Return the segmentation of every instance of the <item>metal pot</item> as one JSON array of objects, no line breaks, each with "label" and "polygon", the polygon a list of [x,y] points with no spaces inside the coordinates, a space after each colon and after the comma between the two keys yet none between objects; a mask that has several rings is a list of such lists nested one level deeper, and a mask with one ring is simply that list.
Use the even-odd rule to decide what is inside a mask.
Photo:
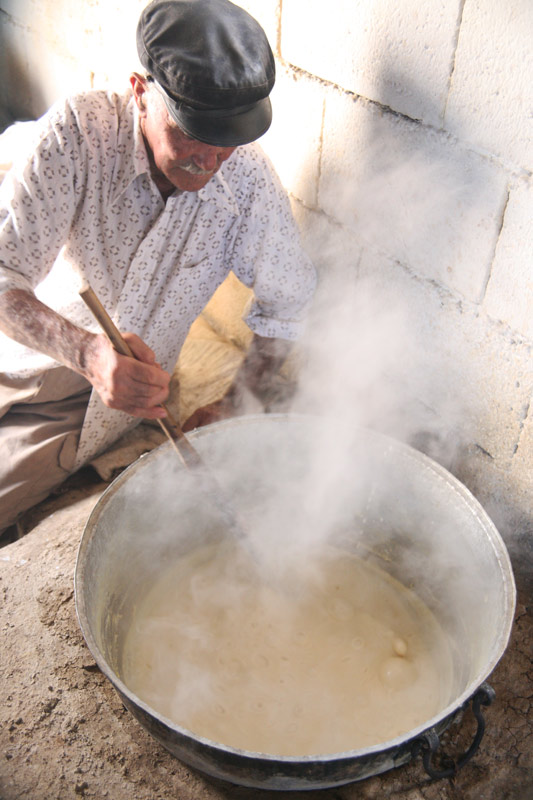
[{"label": "metal pot", "polygon": [[[475,752],[485,728],[480,706],[490,704],[494,693],[485,682],[504,652],[510,635],[515,603],[515,587],[508,553],[494,525],[467,489],[438,464],[412,448],[375,432],[361,431],[344,450],[343,474],[350,476],[337,498],[332,497],[334,480],[329,482],[328,501],[342,509],[336,522],[336,544],[373,562],[416,592],[434,614],[450,640],[454,663],[454,688],[448,704],[424,724],[395,739],[370,747],[343,753],[300,757],[282,757],[234,749],[198,736],[158,714],[139,699],[122,681],[122,645],[137,598],[167,561],[224,533],[219,510],[208,502],[197,479],[180,465],[169,443],[139,459],[113,482],[92,511],[80,543],[75,576],[76,606],[81,629],[96,662],[139,722],[180,760],[209,775],[244,786],[280,790],[322,789],[360,780],[405,763],[421,752],[428,772],[435,777],[450,775],[453,770],[438,772],[430,762],[441,735],[471,701],[479,726],[472,745],[457,766],[467,761]],[[287,415],[246,416],[193,431],[190,438],[240,512],[269,501],[272,482],[287,484],[307,470],[321,429],[315,418]]]}]

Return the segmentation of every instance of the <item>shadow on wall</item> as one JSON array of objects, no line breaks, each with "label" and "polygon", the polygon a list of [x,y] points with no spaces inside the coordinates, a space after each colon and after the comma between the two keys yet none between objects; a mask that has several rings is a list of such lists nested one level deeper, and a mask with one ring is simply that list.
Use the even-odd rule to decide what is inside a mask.
[{"label": "shadow on wall", "polygon": [[[457,199],[463,179],[449,152],[442,152],[439,134],[431,134],[428,141],[418,123],[402,118],[362,99],[330,90],[327,96],[318,205],[326,212],[327,220],[313,226],[308,241],[313,258],[319,265],[324,276],[312,328],[321,333],[314,352],[320,351],[320,371],[324,368],[329,376],[327,385],[336,387],[326,404],[337,406],[349,394],[347,413],[377,425],[404,411],[407,399],[428,403],[418,379],[428,347],[428,330],[438,312],[438,292],[436,307],[428,310],[426,296],[430,290],[414,277],[421,272],[437,284],[439,265],[450,261],[443,221],[457,214]],[[418,420],[404,419],[404,425],[417,427]],[[408,396],[401,384],[410,388]],[[325,347],[325,331],[329,340]]]},{"label": "shadow on wall", "polygon": [[[531,495],[523,491],[509,470],[524,411],[518,395],[509,392],[520,376],[524,398],[529,398],[530,355],[479,311],[506,200],[506,175],[496,165],[445,133],[365,101],[330,88],[327,92],[318,209],[309,213],[304,232],[307,248],[323,276],[306,338],[307,360],[296,410],[322,412],[335,421],[339,440],[349,440],[350,428],[360,424],[375,428],[414,445],[457,475],[481,501],[502,532],[517,565],[532,563],[531,544],[523,546],[531,537]],[[409,87],[410,93],[417,92],[422,106],[431,102],[419,87]]]},{"label": "shadow on wall", "polygon": [[37,118],[45,109],[45,101],[38,81],[31,81],[24,64],[6,40],[7,38],[5,30],[0,28],[0,43],[2,43],[2,55],[1,55],[3,74],[10,77],[3,83],[0,106],[0,132],[16,121],[25,121]]},{"label": "shadow on wall", "polygon": [[[490,162],[438,130],[332,88],[327,90],[318,206],[322,211],[308,214],[313,219],[304,233],[307,247],[323,276],[306,338],[307,366],[298,403],[301,409],[325,413],[339,420],[343,431],[356,424],[368,425],[411,443],[456,473],[465,451],[478,447],[503,460],[512,442],[501,442],[501,412],[495,399],[505,395],[513,364],[495,372],[492,365],[501,359],[501,342],[488,336],[487,321],[478,313],[505,199],[505,179]],[[406,90],[418,96],[421,107],[428,107],[432,100],[415,84]],[[508,430],[519,422],[511,408]],[[395,77],[386,75],[387,84]]]},{"label": "shadow on wall", "polygon": [[[496,236],[496,230],[506,196],[506,180],[492,164],[442,131],[427,126],[362,99],[332,93],[328,101],[330,111],[326,115],[325,146],[319,204],[337,220],[350,228],[362,243],[408,267],[417,275],[430,279],[473,302],[481,302]],[[432,98],[423,98],[421,88],[409,86],[409,95],[418,94],[420,106],[429,107]],[[394,82],[394,76],[386,75],[386,83]]]},{"label": "shadow on wall", "polygon": [[[471,450],[488,457],[503,475],[508,469],[523,422],[523,407],[529,402],[533,381],[524,377],[530,373],[528,348],[514,341],[510,331],[508,337],[480,311],[507,200],[507,175],[493,162],[444,132],[391,113],[379,113],[366,113],[362,149],[368,158],[362,170],[360,191],[356,199],[356,228],[373,253],[366,274],[382,272],[375,282],[385,279],[391,290],[385,289],[383,302],[405,304],[409,335],[414,335],[414,360],[405,376],[414,397],[434,412],[434,424],[423,438],[435,451],[428,453],[457,474],[464,471],[463,462],[478,463]],[[418,107],[429,109],[429,117],[437,117],[437,110],[430,109],[432,98],[413,82],[406,91],[418,97]],[[370,155],[379,164],[376,170],[368,168]],[[521,393],[508,389],[518,381],[522,384]],[[376,233],[364,222],[373,217]],[[387,74],[386,81],[392,83],[396,77]]]}]

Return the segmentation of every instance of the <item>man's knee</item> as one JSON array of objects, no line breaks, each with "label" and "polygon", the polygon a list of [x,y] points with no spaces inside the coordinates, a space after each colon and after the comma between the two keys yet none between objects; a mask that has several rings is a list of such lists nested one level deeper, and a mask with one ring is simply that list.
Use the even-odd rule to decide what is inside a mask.
[{"label": "man's knee", "polygon": [[0,465],[0,531],[13,524],[22,513],[43,500],[70,475],[74,465],[81,430],[90,394],[89,392],[53,403],[30,404],[15,404],[0,420],[0,450],[5,456]]}]

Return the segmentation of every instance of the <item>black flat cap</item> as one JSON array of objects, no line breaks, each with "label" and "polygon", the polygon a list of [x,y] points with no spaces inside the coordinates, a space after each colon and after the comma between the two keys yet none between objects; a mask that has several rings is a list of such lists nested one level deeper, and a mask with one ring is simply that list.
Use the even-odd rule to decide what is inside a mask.
[{"label": "black flat cap", "polygon": [[241,8],[226,0],[154,0],[142,12],[137,29],[137,47],[140,61],[159,87],[171,116],[187,134],[200,141],[217,146],[235,146],[253,141],[265,133],[271,123],[272,113],[269,95],[275,80],[274,58],[265,33],[257,21]]}]

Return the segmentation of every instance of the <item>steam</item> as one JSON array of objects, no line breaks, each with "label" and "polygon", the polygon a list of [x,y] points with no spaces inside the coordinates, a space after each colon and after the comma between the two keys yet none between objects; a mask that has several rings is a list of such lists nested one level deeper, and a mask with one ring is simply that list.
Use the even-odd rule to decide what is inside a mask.
[{"label": "steam", "polygon": [[[345,236],[347,231],[331,227],[313,250],[323,276],[300,349],[299,388],[288,410],[295,416],[289,424],[268,416],[253,425],[237,420],[198,434],[194,443],[220,487],[220,498],[229,505],[229,521],[199,475],[183,473],[170,452],[157,458],[141,477],[126,484],[120,524],[151,532],[141,543],[135,534],[131,558],[144,565],[148,588],[176,559],[228,537],[237,553],[226,562],[222,593],[209,601],[214,614],[230,616],[246,604],[251,573],[264,588],[271,604],[284,598],[283,636],[288,640],[303,632],[296,613],[310,590],[320,593],[324,586],[323,566],[333,545],[346,545],[349,552],[373,559],[416,590],[457,648],[467,650],[473,630],[486,629],[469,600],[473,587],[482,591],[488,573],[494,569],[489,555],[472,551],[463,530],[471,526],[476,543],[478,518],[463,508],[462,498],[428,470],[417,471],[417,460],[379,435],[379,431],[409,443],[422,435],[437,445],[442,461],[454,458],[453,432],[465,424],[467,405],[453,378],[431,347],[435,319],[427,288],[401,265]],[[206,676],[190,668],[184,651],[174,701],[176,713],[214,692]],[[456,689],[458,693],[483,662],[491,643],[488,632]],[[200,608],[212,586],[192,580],[188,602]],[[200,644],[206,660],[216,657],[208,634]],[[456,568],[457,558],[474,566],[467,577]],[[159,627],[154,619],[154,649],[158,649]],[[443,300],[434,287],[434,304]],[[184,603],[182,594],[176,593],[175,604]],[[240,525],[230,525],[233,511]],[[425,579],[431,562],[431,582]]]},{"label": "steam", "polygon": [[[383,647],[365,673],[376,678],[365,695],[377,700],[381,682],[405,680],[415,702],[417,676],[429,674],[412,648],[413,639],[395,626],[392,607],[359,576],[351,581],[360,594],[333,597],[327,569],[330,552],[360,555],[399,578],[433,612],[431,632],[426,639],[423,617],[414,606],[409,609],[422,634],[421,649],[434,666],[434,684],[426,696],[438,697],[441,709],[457,698],[486,662],[491,646],[490,604],[480,611],[469,600],[472,590],[481,592],[493,567],[489,554],[476,550],[478,517],[463,509],[461,497],[429,472],[388,440],[367,432],[371,427],[409,434],[420,422],[403,413],[407,392],[401,391],[424,357],[412,325],[413,307],[391,292],[376,291],[376,282],[358,271],[357,280],[349,281],[332,274],[321,286],[305,340],[305,357],[291,421],[268,415],[251,423],[239,419],[197,433],[193,442],[218,484],[222,495],[243,525],[235,530],[200,475],[182,470],[171,448],[148,456],[151,461],[125,484],[119,525],[132,528],[127,547],[117,540],[117,553],[128,552],[127,591],[131,591],[132,620],[124,662],[127,685],[138,655],[135,634],[135,610],[152,587],[166,602],[163,618],[155,615],[138,634],[149,657],[148,672],[139,678],[155,688],[147,704],[193,731],[203,731],[199,720],[208,715],[210,738],[225,743],[227,717],[237,725],[253,703],[253,717],[267,738],[256,749],[276,753],[279,697],[291,697],[297,731],[321,730],[320,753],[346,747],[346,739],[336,744],[339,713],[332,718],[329,695],[311,688],[301,698],[299,680],[284,693],[264,695],[261,671],[269,657],[269,641],[283,651],[307,636],[301,612],[314,602],[340,624],[350,614],[367,620],[366,634],[353,636],[355,650],[347,655],[351,687],[354,669],[371,656],[370,643],[379,618],[384,627]],[[220,576],[220,561],[202,562],[202,553],[225,544],[231,549]],[[470,652],[473,632],[482,630],[470,662],[455,671],[455,651]],[[188,579],[188,590],[174,567],[181,560],[200,559]],[[269,629],[245,630],[249,619],[259,626],[280,603],[283,609]],[[310,668],[325,661],[319,644],[308,654]],[[212,621],[201,629],[188,625],[189,612]],[[407,724],[416,727],[440,709],[424,710]],[[132,564],[142,565],[145,586],[131,580]],[[251,591],[259,589],[259,607],[246,616]],[[230,625],[226,648],[217,636],[222,620]],[[293,674],[277,653],[281,679],[290,681]],[[301,710],[317,711],[312,723],[299,723]],[[224,691],[219,691],[220,676],[210,668],[215,660],[225,677]],[[468,574],[457,569],[457,559],[472,566]],[[398,644],[409,647],[406,658],[398,653]],[[174,629],[174,613],[182,617],[180,627]],[[472,545],[462,531],[472,527]],[[381,606],[382,612],[374,618],[371,609]],[[246,732],[236,746],[246,747]],[[235,689],[231,702],[223,697]],[[360,702],[347,693],[348,702]]]},{"label": "steam", "polygon": [[[361,276],[356,264],[351,270],[340,264],[338,252],[325,257],[335,256],[335,267],[322,281],[303,344],[303,363],[299,376],[299,387],[290,409],[292,413],[308,415],[313,419],[312,440],[302,465],[296,469],[288,464],[286,472],[274,457],[276,479],[270,478],[268,496],[256,518],[252,513],[251,529],[254,546],[271,574],[289,575],[306,555],[323,547],[341,530],[353,523],[353,509],[364,502],[364,493],[368,490],[366,454],[360,445],[362,431],[370,427],[407,440],[414,433],[435,423],[431,412],[419,403],[414,416],[412,391],[421,390],[420,374],[429,375],[423,368],[425,342],[417,340],[416,311],[391,289],[379,285],[368,275]],[[232,469],[238,469],[238,460],[232,459]],[[243,469],[243,481],[249,473],[249,466]]]},{"label": "steam", "polygon": [[[464,419],[464,406],[458,393],[450,400],[449,392],[444,390],[449,376],[440,372],[436,354],[430,347],[431,317],[424,305],[427,293],[399,265],[361,248],[338,245],[347,239],[330,228],[328,237],[317,227],[319,240],[313,250],[320,264],[322,277],[302,344],[298,391],[288,411],[312,417],[312,436],[302,456],[283,441],[239,443],[240,428],[230,429],[222,447],[214,444],[203,458],[222,490],[215,503],[208,483],[164,469],[154,480],[152,511],[155,505],[160,517],[157,527],[165,537],[168,525],[196,528],[199,508],[206,517],[201,529],[228,527],[227,505],[230,527],[242,528],[256,563],[264,568],[268,580],[294,575],[299,564],[354,524],[354,508],[363,508],[369,487],[367,456],[361,437],[364,429],[376,429],[406,442],[423,433],[440,447],[448,447],[448,432]],[[439,400],[437,412],[418,398],[432,396]],[[453,446],[444,457],[453,458]],[[231,524],[234,512],[239,525]]]}]

